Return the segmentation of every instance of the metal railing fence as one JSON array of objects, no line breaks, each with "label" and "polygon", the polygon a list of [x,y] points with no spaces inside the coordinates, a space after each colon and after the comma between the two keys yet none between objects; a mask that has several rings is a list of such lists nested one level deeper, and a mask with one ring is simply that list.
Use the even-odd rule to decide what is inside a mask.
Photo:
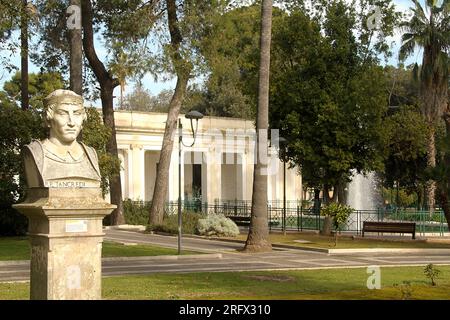
[{"label": "metal railing fence", "polygon": [[[429,233],[433,233],[441,235],[448,231],[448,225],[443,212],[441,210],[435,211],[432,215],[427,211],[423,211],[411,209],[395,209],[391,210],[379,209],[377,210],[355,210],[350,216],[342,231],[361,234],[364,221],[416,222],[416,232],[421,235]],[[313,210],[313,208],[303,208],[300,201],[287,201],[285,208],[282,201],[268,201],[268,221],[270,230],[283,230],[284,228],[288,231],[320,230],[323,224],[324,217]],[[197,212],[205,214],[222,214],[228,217],[251,217],[251,201],[229,200],[216,201],[213,203],[202,202],[199,200],[186,200],[182,202],[182,210],[187,211]],[[133,201],[127,200],[134,205],[133,214],[142,214],[148,216],[148,212],[151,202],[137,201]],[[165,211],[166,214],[177,214],[178,210],[178,201],[166,202]]]}]

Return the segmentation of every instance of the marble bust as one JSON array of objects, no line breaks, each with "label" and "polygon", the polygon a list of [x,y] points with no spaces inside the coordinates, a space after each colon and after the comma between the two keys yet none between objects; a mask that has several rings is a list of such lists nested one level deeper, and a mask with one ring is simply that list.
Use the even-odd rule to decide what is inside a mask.
[{"label": "marble bust", "polygon": [[83,98],[72,91],[66,90],[56,90],[46,97],[44,101],[44,114],[45,122],[49,129],[49,137],[43,141],[34,140],[23,149],[25,165],[25,171],[28,187],[67,188],[80,188],[99,187],[101,181],[97,153],[94,149],[76,140],[82,128],[83,123],[86,119],[86,113],[83,104]]}]

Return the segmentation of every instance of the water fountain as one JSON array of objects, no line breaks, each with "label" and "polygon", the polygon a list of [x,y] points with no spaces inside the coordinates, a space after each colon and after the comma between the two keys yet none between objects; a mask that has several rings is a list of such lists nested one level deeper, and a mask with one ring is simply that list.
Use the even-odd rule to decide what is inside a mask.
[{"label": "water fountain", "polygon": [[375,173],[371,172],[366,175],[359,174],[355,171],[351,182],[349,183],[348,188],[347,204],[360,213],[353,212],[349,218],[348,229],[354,231],[359,231],[362,229],[363,221],[368,220],[375,220],[374,211],[376,210],[379,203],[379,195],[377,191],[377,185],[375,179]]}]

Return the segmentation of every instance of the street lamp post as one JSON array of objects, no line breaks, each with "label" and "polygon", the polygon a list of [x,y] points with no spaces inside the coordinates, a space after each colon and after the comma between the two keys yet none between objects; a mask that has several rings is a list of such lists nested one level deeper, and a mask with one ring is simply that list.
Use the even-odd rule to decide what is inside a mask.
[{"label": "street lamp post", "polygon": [[[178,182],[179,186],[178,191],[179,191],[178,204],[178,255],[181,255],[181,250],[182,228],[182,212],[181,207],[182,203],[181,198],[181,162],[182,158],[181,157],[182,153],[181,150],[182,146],[188,147],[192,147],[195,143],[197,133],[198,125],[198,120],[203,119],[203,114],[197,111],[191,111],[185,115],[185,118],[190,119],[191,128],[193,136],[193,141],[191,145],[185,145],[182,140],[182,126],[181,119],[178,120],[179,140],[179,151]],[[196,120],[196,127],[194,132],[193,124],[193,120]]]},{"label": "street lamp post", "polygon": [[283,230],[283,234],[286,235],[286,163],[287,162],[283,161],[283,217],[284,223]]}]

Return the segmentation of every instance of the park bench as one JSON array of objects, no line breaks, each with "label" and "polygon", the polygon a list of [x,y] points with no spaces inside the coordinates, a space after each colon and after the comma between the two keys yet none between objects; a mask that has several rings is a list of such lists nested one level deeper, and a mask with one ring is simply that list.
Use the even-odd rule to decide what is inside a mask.
[{"label": "park bench", "polygon": [[[235,225],[242,226],[249,226],[250,224],[251,217],[249,216],[237,216],[229,215],[231,216],[226,216],[237,224]],[[269,224],[272,226],[274,226],[278,225],[279,222],[275,220],[269,220]]]},{"label": "park bench", "polygon": [[364,237],[364,232],[393,233],[412,233],[412,239],[415,239],[415,233],[416,225],[415,223],[395,222],[372,222],[364,221],[363,223],[362,236]]},{"label": "park bench", "polygon": [[237,224],[235,225],[242,226],[248,226],[250,225],[250,221],[251,217],[249,216],[226,216]]}]

